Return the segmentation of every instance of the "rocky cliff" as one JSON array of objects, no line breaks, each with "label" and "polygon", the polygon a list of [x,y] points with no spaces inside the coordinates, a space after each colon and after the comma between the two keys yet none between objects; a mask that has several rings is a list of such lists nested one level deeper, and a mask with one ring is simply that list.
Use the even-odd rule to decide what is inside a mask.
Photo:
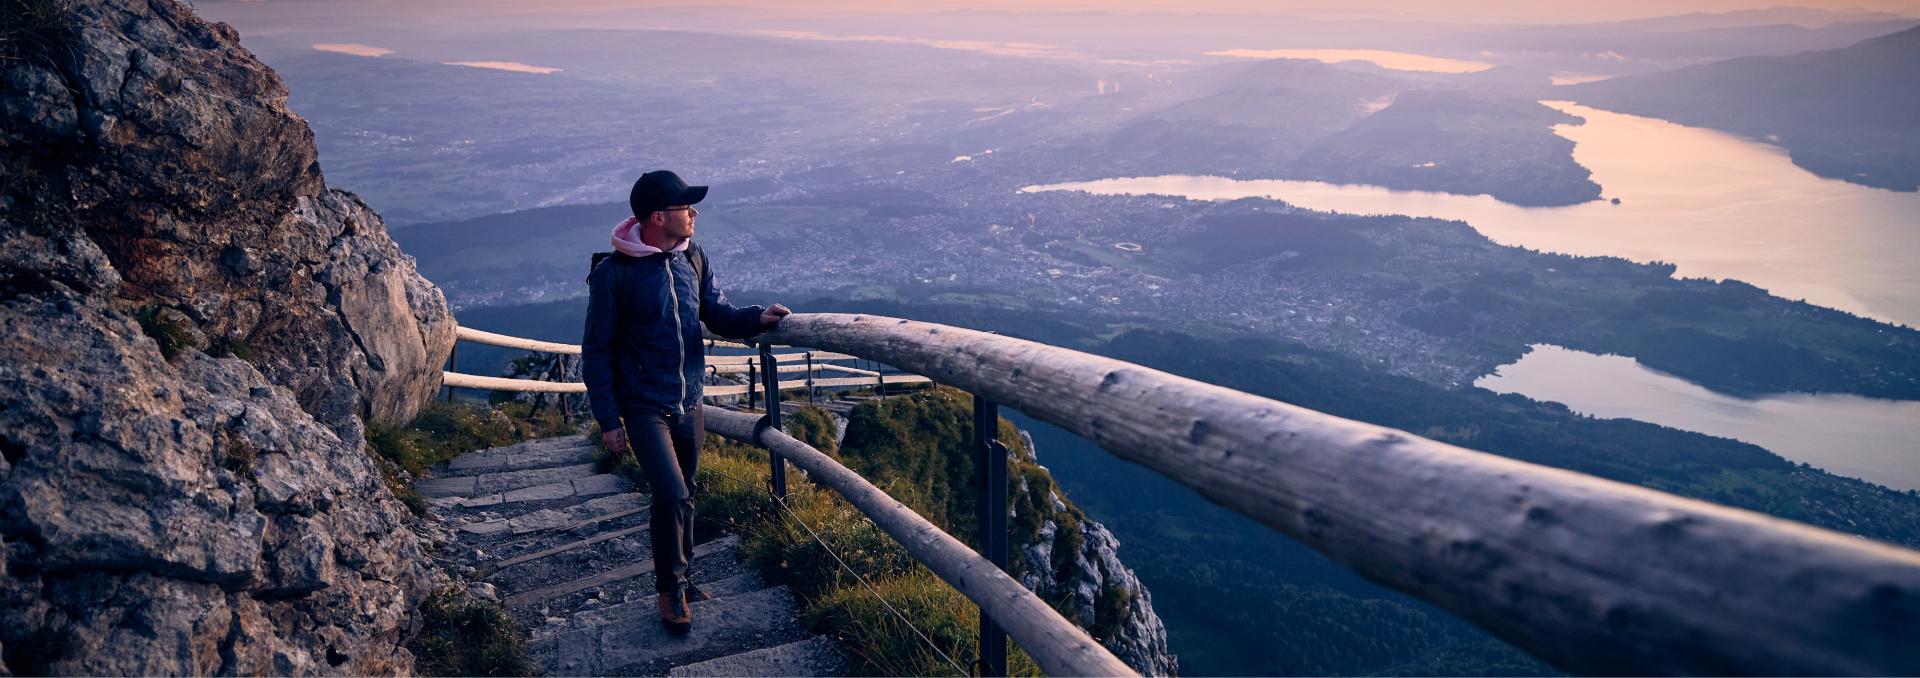
[{"label": "rocky cliff", "polygon": [[1165,676],[1177,674],[1177,660],[1169,648],[1165,625],[1152,608],[1150,592],[1118,555],[1119,542],[1103,524],[1090,519],[1064,498],[1037,460],[1037,449],[1030,435],[1022,431],[1014,453],[1021,455],[1013,464],[1040,470],[1012,475],[1010,522],[1018,533],[1026,525],[1032,534],[1013,547],[1017,550],[1015,569],[1023,583],[1090,632],[1117,657],[1144,675]]},{"label": "rocky cliff", "polygon": [[0,506],[0,640],[5,672],[115,674],[362,674],[411,672],[414,661],[402,644],[434,574],[365,451],[361,419],[403,422],[432,396],[454,331],[446,303],[386,235],[382,221],[354,196],[325,187],[309,127],[288,109],[282,81],[243,48],[232,28],[203,21],[169,0],[3,0],[0,54]]},{"label": "rocky cliff", "polygon": [[[999,436],[1014,451],[1009,463],[1009,573],[1088,632],[1127,664],[1145,675],[1174,675],[1178,659],[1171,653],[1164,624],[1154,611],[1148,589],[1119,558],[1118,542],[1104,526],[1086,516],[1059,489],[1048,470],[1039,465],[1032,438],[1003,419]],[[978,533],[976,483],[980,482],[970,445],[972,421],[971,396],[953,389],[939,388],[865,403],[850,408],[836,452],[842,461],[909,506],[963,539]],[[825,436],[802,431],[799,415],[787,420],[788,432],[805,440]]]}]

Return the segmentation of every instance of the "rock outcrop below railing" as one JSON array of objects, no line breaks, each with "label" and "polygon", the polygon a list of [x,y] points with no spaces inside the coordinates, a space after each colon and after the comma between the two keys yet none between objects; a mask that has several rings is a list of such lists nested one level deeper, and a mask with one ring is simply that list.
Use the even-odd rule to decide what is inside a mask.
[{"label": "rock outcrop below railing", "polygon": [[1439,443],[1404,432],[1345,419],[1111,359],[972,330],[877,316],[795,313],[763,340],[858,355],[930,376],[1062,427],[1298,539],[1370,578],[1442,606],[1548,661],[1575,671],[1597,673],[1915,674],[1920,665],[1920,553],[1769,517]]}]

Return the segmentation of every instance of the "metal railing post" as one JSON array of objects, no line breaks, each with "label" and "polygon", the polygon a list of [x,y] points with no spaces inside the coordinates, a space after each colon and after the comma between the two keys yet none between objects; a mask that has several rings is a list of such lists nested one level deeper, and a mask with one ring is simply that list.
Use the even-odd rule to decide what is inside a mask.
[{"label": "metal railing post", "polygon": [[[973,397],[974,411],[974,448],[982,480],[978,501],[980,535],[979,546],[982,555],[1002,571],[1008,565],[1007,498],[1008,448],[996,439],[999,419],[996,404],[977,394]],[[1007,635],[983,610],[980,614],[979,660],[981,676],[1007,676]]]},{"label": "metal railing post", "polygon": [[[762,364],[761,377],[766,394],[766,409],[769,426],[774,430],[783,430],[779,378],[778,361],[772,353],[770,345],[762,344],[760,348],[760,360]],[[769,451],[771,491],[775,497],[784,499],[787,492],[785,472],[786,466],[783,458],[777,453]]]}]

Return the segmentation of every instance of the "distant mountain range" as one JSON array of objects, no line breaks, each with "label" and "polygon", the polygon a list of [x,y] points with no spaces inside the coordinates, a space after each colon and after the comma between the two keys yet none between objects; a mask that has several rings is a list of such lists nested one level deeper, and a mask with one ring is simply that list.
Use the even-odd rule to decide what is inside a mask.
[{"label": "distant mountain range", "polygon": [[1920,87],[1920,28],[1912,28],[1838,49],[1771,57],[1748,57],[1653,74],[1612,79],[1568,88],[1572,98],[1586,104],[1627,113],[1658,117],[1690,125],[1718,128],[1786,147],[1796,164],[1817,174],[1864,185],[1906,191],[1920,189]]}]

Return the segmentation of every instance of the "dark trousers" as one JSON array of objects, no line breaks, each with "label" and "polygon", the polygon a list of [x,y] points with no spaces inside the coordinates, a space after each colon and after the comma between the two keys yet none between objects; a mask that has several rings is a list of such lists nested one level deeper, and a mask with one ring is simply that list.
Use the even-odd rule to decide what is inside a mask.
[{"label": "dark trousers", "polygon": [[656,589],[663,593],[673,592],[687,583],[690,562],[693,556],[695,510],[693,492],[699,456],[705,436],[703,414],[697,406],[682,416],[654,409],[622,407],[622,418],[630,446],[646,475],[651,494],[650,535],[656,573]]}]

